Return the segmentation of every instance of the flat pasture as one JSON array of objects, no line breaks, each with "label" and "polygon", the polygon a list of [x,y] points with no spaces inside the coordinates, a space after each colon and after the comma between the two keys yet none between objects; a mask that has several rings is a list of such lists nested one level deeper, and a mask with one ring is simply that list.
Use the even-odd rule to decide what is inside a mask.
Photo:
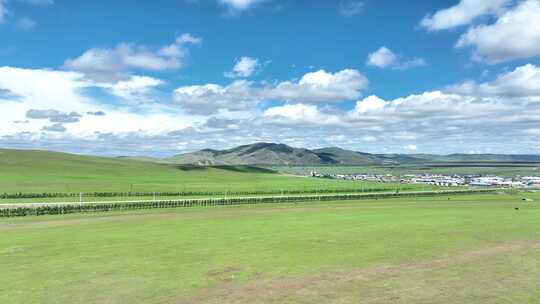
[{"label": "flat pasture", "polygon": [[485,194],[350,201],[184,208],[0,219],[0,303],[451,303],[534,303],[540,295],[540,193],[520,192],[512,194]]}]

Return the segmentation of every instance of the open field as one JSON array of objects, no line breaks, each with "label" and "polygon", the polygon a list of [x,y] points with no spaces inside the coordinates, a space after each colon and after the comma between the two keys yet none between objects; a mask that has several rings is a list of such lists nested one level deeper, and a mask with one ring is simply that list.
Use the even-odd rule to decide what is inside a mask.
[{"label": "open field", "polygon": [[540,193],[519,193],[438,197],[414,198],[317,203],[279,204],[158,210],[23,218],[0,219],[0,303],[323,303],[534,303],[540,296]]},{"label": "open field", "polygon": [[[402,190],[420,190],[426,188],[415,185],[402,185],[367,182],[363,183],[301,177],[282,174],[266,169],[248,166],[227,166],[215,167],[181,166],[134,160],[96,157],[41,151],[0,150],[0,195],[4,193],[33,193],[37,194],[48,193],[72,193],[71,201],[77,201],[79,192],[83,192],[87,196],[92,196],[90,192],[124,192],[114,196],[116,200],[126,200],[141,199],[131,195],[127,192],[145,192],[144,198],[152,197],[152,192],[172,192],[185,193],[180,196],[206,196],[220,194],[243,194],[261,193],[276,194],[289,191],[304,192],[319,192],[324,190],[349,191],[353,192],[394,190],[398,187]],[[44,199],[48,201],[66,201],[65,197]],[[35,202],[36,198],[25,200]]]},{"label": "open field", "polygon": [[436,174],[481,175],[495,175],[508,177],[512,177],[517,175],[526,176],[536,176],[540,175],[540,163],[507,162],[507,163],[502,162],[494,163],[485,162],[469,163],[461,162],[463,163],[435,163],[413,164],[391,165],[344,166],[280,166],[269,166],[270,169],[285,173],[292,174],[305,175],[312,171],[328,174],[383,174],[403,175],[408,174],[421,174],[425,173]]}]

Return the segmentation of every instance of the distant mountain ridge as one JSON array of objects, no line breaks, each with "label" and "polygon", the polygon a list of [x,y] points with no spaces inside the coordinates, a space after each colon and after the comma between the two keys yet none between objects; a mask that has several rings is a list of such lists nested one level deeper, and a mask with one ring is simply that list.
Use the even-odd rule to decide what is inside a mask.
[{"label": "distant mountain ridge", "polygon": [[330,164],[335,163],[333,159],[304,148],[294,148],[284,144],[266,143],[255,143],[255,144],[239,146],[231,149],[221,150],[205,149],[195,152],[177,155],[165,160],[179,164],[217,165],[290,165]]},{"label": "distant mountain ridge", "polygon": [[177,164],[218,165],[283,165],[298,166],[321,165],[384,165],[414,163],[433,163],[450,162],[454,163],[481,162],[540,162],[540,155],[515,155],[493,154],[456,154],[442,155],[420,154],[373,154],[348,150],[337,147],[330,147],[317,149],[295,148],[284,144],[260,142],[252,144],[240,146],[225,150],[205,149],[199,151],[177,155],[163,160]]}]

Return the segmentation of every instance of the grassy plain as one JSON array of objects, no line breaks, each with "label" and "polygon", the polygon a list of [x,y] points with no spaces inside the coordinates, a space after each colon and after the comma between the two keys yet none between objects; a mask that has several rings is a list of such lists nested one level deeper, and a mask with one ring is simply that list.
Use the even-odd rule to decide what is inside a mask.
[{"label": "grassy plain", "polygon": [[261,169],[248,167],[228,167],[218,168],[177,166],[133,160],[95,157],[37,151],[25,151],[5,150],[0,152],[0,192],[14,193],[21,192],[99,192],[116,191],[120,192],[175,191],[243,191],[256,188],[261,189],[299,187],[319,187],[328,183],[284,176]]},{"label": "grassy plain", "polygon": [[363,201],[196,208],[141,211],[118,213],[0,219],[0,303],[317,303],[534,303],[540,296],[540,193],[520,193],[459,196],[455,197],[411,198]]},{"label": "grassy plain", "polygon": [[[102,192],[218,192],[222,193],[249,192],[277,192],[290,190],[315,192],[322,189],[342,189],[356,191],[371,189],[396,189],[396,185],[371,182],[363,183],[301,177],[282,174],[267,169],[245,166],[204,167],[194,166],[179,166],[143,161],[124,159],[96,157],[41,151],[0,150],[0,193],[7,193]],[[399,186],[403,190],[419,190],[423,187],[412,185]],[[66,197],[52,200],[66,201]]]}]

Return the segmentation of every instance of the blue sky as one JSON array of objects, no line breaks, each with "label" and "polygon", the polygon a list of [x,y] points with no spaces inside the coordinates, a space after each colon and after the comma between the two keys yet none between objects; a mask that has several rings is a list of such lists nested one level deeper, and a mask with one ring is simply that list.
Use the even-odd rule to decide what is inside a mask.
[{"label": "blue sky", "polygon": [[540,122],[540,0],[356,1],[206,0],[112,1],[0,0],[0,119],[0,145],[4,147],[49,149],[109,155],[167,155],[206,147],[221,148],[258,141],[273,141],[307,147],[338,146],[366,152],[437,153],[537,153]]},{"label": "blue sky", "polygon": [[[56,1],[53,5],[37,6],[14,0],[11,10],[34,20],[37,24],[29,31],[20,30],[15,24],[1,26],[4,49],[12,51],[0,58],[1,64],[29,68],[59,68],[67,58],[74,57],[93,47],[110,47],[122,42],[150,45],[163,45],[169,43],[179,34],[187,32],[204,39],[204,46],[192,52],[187,66],[183,70],[157,75],[177,85],[207,82],[226,84],[228,79],[223,77],[222,71],[229,69],[235,58],[246,55],[273,62],[253,78],[268,81],[293,78],[314,69],[340,70],[346,68],[359,68],[373,80],[370,92],[389,98],[440,87],[465,78],[479,76],[479,69],[465,69],[469,62],[469,53],[454,50],[452,46],[460,32],[448,32],[431,35],[418,28],[418,21],[427,13],[446,6],[451,6],[453,1],[421,1],[409,3],[399,2],[363,1],[362,10],[356,15],[346,18],[339,13],[339,1],[269,1],[239,15],[227,16],[227,9],[213,1],[141,1],[136,6],[128,1]],[[422,56],[431,64],[422,69],[413,69],[405,73],[393,73],[365,68],[365,59],[367,55],[383,45],[405,56]],[[424,77],[429,72],[436,72],[437,77]],[[395,22],[380,22],[381,18],[388,19]]]}]

